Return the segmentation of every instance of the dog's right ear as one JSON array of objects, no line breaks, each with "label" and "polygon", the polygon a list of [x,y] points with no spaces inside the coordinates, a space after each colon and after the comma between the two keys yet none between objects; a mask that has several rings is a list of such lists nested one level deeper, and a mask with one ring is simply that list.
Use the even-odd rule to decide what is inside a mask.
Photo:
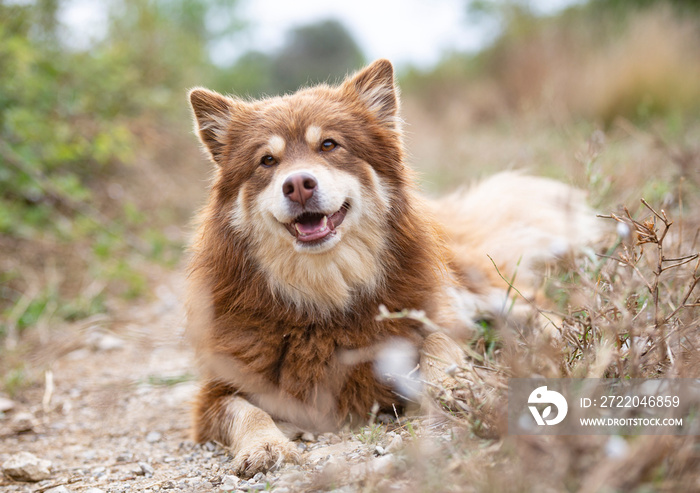
[{"label": "dog's right ear", "polygon": [[242,104],[230,98],[209,90],[197,87],[190,91],[189,98],[194,115],[195,129],[202,143],[209,153],[213,161],[220,167],[223,163],[223,157],[232,118],[237,108]]}]

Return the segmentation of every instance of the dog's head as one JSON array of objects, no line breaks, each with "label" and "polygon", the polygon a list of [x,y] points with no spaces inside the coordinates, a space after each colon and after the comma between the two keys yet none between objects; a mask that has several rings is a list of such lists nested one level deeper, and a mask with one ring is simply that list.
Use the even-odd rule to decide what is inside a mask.
[{"label": "dog's head", "polygon": [[[396,206],[397,194],[412,182],[403,162],[398,96],[391,63],[380,59],[335,87],[324,85],[304,89],[290,95],[256,101],[243,101],[198,88],[190,92],[197,133],[216,166],[216,177],[212,191],[217,211],[227,215],[229,226],[246,237],[260,263],[276,282],[287,281],[306,294],[316,288],[312,279],[314,266],[343,271],[339,274],[345,284],[371,284],[377,280],[379,267],[374,260],[386,245],[388,219]],[[329,289],[328,283],[338,284],[339,279],[319,279],[318,290]],[[290,273],[290,269],[307,272]]]}]

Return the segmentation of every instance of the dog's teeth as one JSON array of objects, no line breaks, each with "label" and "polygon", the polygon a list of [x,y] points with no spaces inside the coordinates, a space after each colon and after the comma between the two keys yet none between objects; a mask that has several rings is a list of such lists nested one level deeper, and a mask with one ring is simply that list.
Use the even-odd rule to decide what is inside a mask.
[{"label": "dog's teeth", "polygon": [[314,235],[321,235],[329,231],[334,231],[334,225],[332,221],[329,217],[324,215],[318,222],[314,221],[307,224],[303,221],[299,222],[293,222],[288,228],[297,238],[308,237]]}]

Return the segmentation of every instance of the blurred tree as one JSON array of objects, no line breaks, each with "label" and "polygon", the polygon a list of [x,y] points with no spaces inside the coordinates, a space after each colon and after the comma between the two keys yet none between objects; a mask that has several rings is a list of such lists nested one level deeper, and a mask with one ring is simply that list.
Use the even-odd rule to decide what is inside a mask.
[{"label": "blurred tree", "polygon": [[224,93],[233,93],[244,97],[249,96],[258,97],[276,93],[275,85],[272,80],[274,57],[258,51],[251,51],[239,58],[233,66],[219,71],[215,78],[212,88]]},{"label": "blurred tree", "polygon": [[225,85],[221,79],[220,86],[224,85],[223,91],[233,90],[236,94],[258,96],[291,92],[302,86],[343,78],[349,71],[357,69],[365,63],[365,59],[358,45],[344,26],[336,20],[329,20],[295,29],[288,35],[286,43],[279,52],[268,55],[258,52],[251,52],[242,57],[228,72]]},{"label": "blurred tree", "polygon": [[281,91],[292,91],[303,85],[307,85],[343,77],[351,70],[356,69],[364,63],[364,57],[358,46],[344,26],[335,20],[330,20],[316,24],[302,27],[292,30],[286,45],[276,57],[273,70],[273,74],[275,82]]}]

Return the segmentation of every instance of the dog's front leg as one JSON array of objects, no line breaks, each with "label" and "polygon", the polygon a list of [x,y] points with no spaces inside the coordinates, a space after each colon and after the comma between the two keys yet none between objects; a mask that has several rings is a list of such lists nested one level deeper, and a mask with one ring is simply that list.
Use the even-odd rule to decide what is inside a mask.
[{"label": "dog's front leg", "polygon": [[230,448],[234,455],[233,467],[236,474],[245,477],[250,477],[257,473],[275,469],[285,462],[300,462],[301,456],[296,446],[278,428],[269,414],[252,404],[242,397],[236,395],[224,386],[212,382],[205,385],[200,392],[194,416],[195,421],[194,425],[195,441],[200,442],[215,440]]}]

